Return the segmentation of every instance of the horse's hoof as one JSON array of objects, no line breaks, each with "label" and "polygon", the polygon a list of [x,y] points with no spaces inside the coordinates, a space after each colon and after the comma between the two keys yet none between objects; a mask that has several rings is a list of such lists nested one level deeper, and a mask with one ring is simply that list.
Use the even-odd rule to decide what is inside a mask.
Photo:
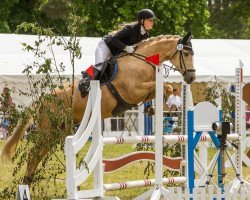
[{"label": "horse's hoof", "polygon": [[144,114],[145,114],[149,117],[155,114],[155,107],[153,105],[149,105],[145,107],[144,110]]}]

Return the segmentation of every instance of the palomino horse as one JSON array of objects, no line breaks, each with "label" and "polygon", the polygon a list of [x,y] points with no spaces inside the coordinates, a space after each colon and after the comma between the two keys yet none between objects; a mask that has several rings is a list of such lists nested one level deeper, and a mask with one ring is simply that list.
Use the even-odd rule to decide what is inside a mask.
[{"label": "palomino horse", "polygon": [[246,84],[243,88],[243,99],[248,105],[249,107],[250,105],[250,83]]},{"label": "palomino horse", "polygon": [[[243,99],[248,105],[249,108],[250,106],[250,83],[246,84],[243,88]],[[250,159],[250,148],[247,153],[247,155]]]},{"label": "palomino horse", "polygon": [[[119,70],[116,77],[112,82],[115,87],[124,101],[130,104],[137,104],[141,102],[148,101],[154,98],[155,86],[155,69],[148,63],[141,59],[132,55],[127,55],[117,59]],[[170,60],[174,64],[170,68],[178,71],[183,75],[184,79],[187,83],[192,83],[195,79],[195,71],[193,67],[193,52],[191,42],[191,34],[189,33],[183,39],[179,36],[160,36],[143,41],[137,45],[138,47],[134,55],[141,55],[148,57],[155,54],[159,54],[160,62],[161,63],[166,60]],[[73,121],[74,123],[78,123],[82,120],[84,110],[87,102],[87,98],[83,99],[81,98],[77,88],[69,85],[65,85],[64,91],[57,89],[56,92],[57,97],[63,99],[66,108],[72,96],[72,88],[74,92],[72,105]],[[10,158],[15,151],[18,142],[22,137],[25,131],[33,122],[31,118],[27,120],[20,119],[11,136],[5,145],[2,152],[3,156]],[[33,151],[30,151],[27,165],[27,169],[24,182],[30,184],[37,168],[40,162],[50,150],[45,144],[37,155],[33,155]],[[114,108],[115,108],[117,103],[114,97],[105,85],[101,87],[102,91],[102,98],[101,103],[102,117],[105,118],[110,117]],[[48,119],[44,118],[41,123],[37,125],[37,128],[41,130],[50,130],[51,124]],[[168,95],[172,92],[172,87],[164,85],[164,93]],[[52,105],[47,105],[55,112],[62,112]],[[41,117],[43,113],[39,113]],[[74,84],[76,87],[77,83]]]}]

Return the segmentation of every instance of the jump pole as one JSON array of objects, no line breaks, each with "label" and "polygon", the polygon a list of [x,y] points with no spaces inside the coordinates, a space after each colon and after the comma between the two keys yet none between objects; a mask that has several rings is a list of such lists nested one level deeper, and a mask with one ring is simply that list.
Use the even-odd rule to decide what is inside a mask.
[{"label": "jump pole", "polygon": [[[239,144],[238,143],[239,148],[232,156],[234,159],[240,172],[242,172],[242,164],[240,163],[245,163],[249,168],[250,166],[250,159],[244,152],[247,146],[246,128],[245,103],[242,97],[243,97],[243,93],[242,89],[244,84],[243,83],[243,69],[244,65],[240,59],[239,62],[240,67],[236,69],[235,76],[236,74],[235,89],[235,132],[241,136],[241,138]],[[226,167],[231,167],[231,164],[228,160],[226,163]]]},{"label": "jump pole", "polygon": [[[242,175],[242,161],[243,156],[246,156],[244,152],[242,151],[245,149],[246,145],[245,143],[246,139],[246,128],[242,128],[246,126],[245,121],[246,123],[245,116],[245,103],[242,98],[242,91],[243,85],[242,87],[243,79],[243,69],[244,65],[240,59],[239,62],[240,67],[236,69],[236,82],[235,101],[235,131],[240,137],[238,144],[237,142],[238,149],[235,150],[235,163],[240,176],[241,175]],[[231,191],[232,193],[233,189],[237,189],[239,188],[241,184],[239,180],[240,179],[235,178],[231,187]],[[243,180],[245,183],[249,185],[250,183],[246,182],[248,181]]]},{"label": "jump pole", "polygon": [[162,196],[166,198],[167,198],[169,193],[168,190],[163,187],[163,156],[162,158],[163,152],[163,67],[162,65],[158,65],[157,67],[156,65],[156,95],[155,102],[156,106],[155,113],[155,163],[155,187],[134,199],[135,200],[144,200],[150,197],[151,197],[150,200],[156,200],[161,199]]}]

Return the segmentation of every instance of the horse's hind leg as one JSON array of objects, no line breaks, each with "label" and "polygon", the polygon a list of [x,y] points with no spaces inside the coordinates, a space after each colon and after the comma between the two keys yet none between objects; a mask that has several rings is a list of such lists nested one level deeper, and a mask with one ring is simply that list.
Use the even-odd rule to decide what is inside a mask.
[{"label": "horse's hind leg", "polygon": [[46,146],[44,146],[38,151],[40,152],[35,153],[32,151],[29,153],[27,166],[26,173],[24,177],[23,183],[26,184],[31,185],[31,184],[33,181],[34,176],[37,168],[42,159],[44,158],[49,151],[47,147],[46,149]]}]

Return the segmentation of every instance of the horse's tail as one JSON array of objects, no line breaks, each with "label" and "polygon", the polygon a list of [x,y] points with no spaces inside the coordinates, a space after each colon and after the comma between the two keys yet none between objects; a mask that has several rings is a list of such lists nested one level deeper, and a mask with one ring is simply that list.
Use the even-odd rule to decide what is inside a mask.
[{"label": "horse's tail", "polygon": [[19,141],[23,136],[25,132],[28,128],[28,127],[32,125],[33,121],[33,119],[31,115],[28,115],[27,117],[19,119],[19,120],[15,128],[14,127],[13,133],[9,138],[5,144],[2,150],[2,157],[7,159],[11,159],[11,158],[14,154],[16,150],[17,145]]}]

